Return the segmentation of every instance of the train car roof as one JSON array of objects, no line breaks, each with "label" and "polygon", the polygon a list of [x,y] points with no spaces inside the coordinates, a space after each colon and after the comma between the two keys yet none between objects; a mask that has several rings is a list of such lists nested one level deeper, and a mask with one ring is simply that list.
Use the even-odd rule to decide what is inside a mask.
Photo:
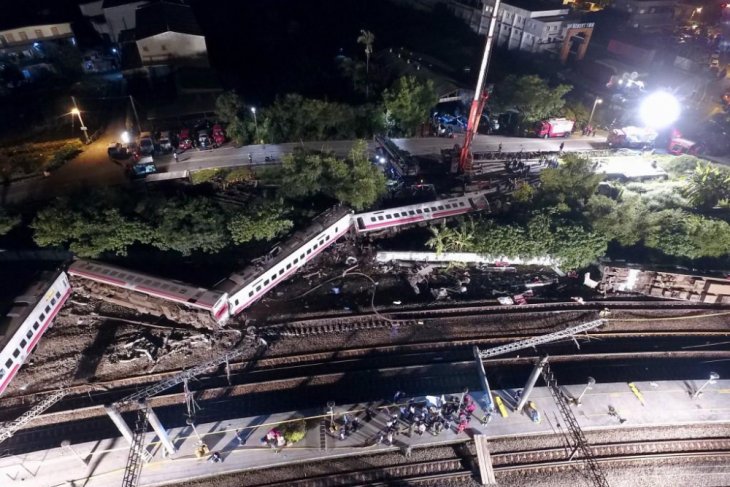
[{"label": "train car roof", "polygon": [[139,292],[166,297],[191,306],[206,309],[212,309],[215,304],[221,297],[223,293],[219,291],[196,287],[179,281],[141,273],[99,262],[87,260],[78,260],[69,265],[69,272],[93,279],[98,279],[109,282],[113,286],[116,280],[118,286],[123,287],[123,283],[129,283]]},{"label": "train car roof", "polygon": [[239,272],[234,273],[219,283],[215,288],[230,294],[249,284],[259,277],[263,268],[272,268],[295,252],[305,242],[309,240],[318,234],[325,228],[333,224],[340,219],[348,214],[352,214],[352,210],[346,207],[338,205],[324,212],[313,219],[309,226],[302,230],[297,231],[278,246],[279,250],[278,254],[270,260],[264,264],[251,264]]},{"label": "train car roof", "polygon": [[36,281],[25,289],[22,295],[15,297],[9,310],[0,319],[0,350],[7,345],[9,338],[13,336],[18,329],[27,318],[37,303],[60,275],[60,271],[55,273],[48,272],[43,274],[40,280]]}]

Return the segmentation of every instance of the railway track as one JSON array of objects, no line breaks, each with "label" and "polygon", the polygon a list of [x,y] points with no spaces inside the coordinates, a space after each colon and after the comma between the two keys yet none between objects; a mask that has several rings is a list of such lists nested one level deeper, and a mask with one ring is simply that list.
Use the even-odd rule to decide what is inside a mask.
[{"label": "railway track", "polygon": [[[414,462],[403,465],[381,466],[321,475],[317,477],[291,481],[260,484],[269,487],[284,485],[295,487],[320,487],[347,486],[351,487],[409,485],[463,485],[471,479],[478,479],[477,460],[474,454],[459,456],[455,453],[449,458]],[[615,466],[672,459],[698,459],[726,461],[730,456],[730,438],[710,438],[704,439],[670,440],[601,444],[591,446],[599,464]],[[570,469],[583,468],[579,457],[569,460],[571,452],[565,448],[550,448],[527,451],[491,453],[492,465],[499,481],[499,475],[517,471],[522,475],[529,471],[532,475],[556,473]]]},{"label": "railway track", "polygon": [[503,315],[571,311],[602,311],[606,309],[610,311],[659,311],[664,310],[713,313],[727,312],[730,320],[730,304],[702,304],[679,301],[593,301],[582,303],[573,302],[530,304],[510,307],[495,305],[485,305],[398,311],[380,310],[377,314],[371,313],[367,314],[311,317],[283,323],[270,323],[262,326],[259,332],[267,336],[303,336],[371,330],[376,329],[422,325],[433,320],[453,318],[473,318],[481,316],[499,314]]},{"label": "railway track", "polygon": [[[387,356],[360,361],[344,358],[329,364],[314,363],[290,365],[287,370],[258,368],[239,375],[233,372],[231,376],[233,385],[229,385],[225,373],[203,379],[196,387],[202,389],[197,394],[198,401],[213,408],[215,416],[207,419],[215,420],[226,419],[236,412],[240,414],[255,415],[273,411],[307,408],[325,402],[337,391],[337,401],[350,397],[356,402],[371,400],[407,386],[416,390],[446,392],[465,386],[477,387],[473,359],[463,359],[470,354],[460,350],[461,355],[438,352],[429,354],[413,353],[396,362]],[[36,419],[31,430],[23,430],[0,448],[0,455],[5,447],[6,454],[41,449],[37,445],[56,444],[69,436],[83,436],[89,431],[103,431],[112,436],[116,433],[103,408],[103,404],[115,401],[136,390],[132,388],[91,395],[79,395],[61,404],[61,410],[46,414]],[[704,360],[730,360],[730,350],[699,351],[651,352],[640,354],[633,352],[578,355],[580,361],[606,364],[649,359],[678,360],[688,363]],[[180,421],[181,406],[184,402],[184,394],[178,390],[154,397],[147,402],[156,408],[164,423],[171,427]],[[486,361],[487,369],[495,371],[501,367],[530,366],[535,357],[497,358]],[[554,364],[577,363],[574,355],[555,355],[550,356]],[[295,398],[304,386],[308,389],[306,404]]]},{"label": "railway track", "polygon": [[[267,369],[286,368],[308,364],[336,363],[366,358],[372,359],[389,355],[446,352],[457,349],[469,349],[475,345],[483,348],[534,337],[539,333],[495,337],[486,337],[479,335],[451,340],[440,339],[394,345],[361,347],[258,358],[254,364],[248,360],[230,361],[230,373],[240,373],[253,367],[252,371],[259,371]],[[117,391],[114,397],[132,392],[135,388],[166,379],[185,369],[175,369],[156,373],[145,373],[124,378],[66,387],[68,398],[60,403],[59,406],[70,403],[75,395],[93,394],[102,397],[107,391]],[[681,337],[730,337],[730,328],[726,331],[661,331],[611,332],[593,331],[583,335],[586,340],[594,340]],[[625,357],[620,354],[613,353],[600,355],[575,355],[553,358],[553,362],[568,361],[585,361],[603,359],[613,356],[617,359]],[[50,389],[24,396],[15,396],[0,403],[8,413],[11,407],[8,402],[32,402],[56,389]],[[702,352],[676,352],[652,352],[644,356],[652,358],[665,358],[702,357]],[[487,362],[494,366],[526,363],[533,360],[529,355],[518,359],[510,357],[493,359]],[[209,378],[224,377],[224,373],[213,373]]]}]

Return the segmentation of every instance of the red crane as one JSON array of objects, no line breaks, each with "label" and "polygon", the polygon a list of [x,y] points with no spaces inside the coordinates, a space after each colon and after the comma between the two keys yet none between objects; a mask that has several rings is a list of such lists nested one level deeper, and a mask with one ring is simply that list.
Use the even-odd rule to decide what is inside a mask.
[{"label": "red crane", "polygon": [[485,49],[480,68],[474,98],[472,102],[466,130],[464,143],[460,151],[459,158],[459,173],[468,174],[472,171],[472,163],[473,159],[471,151],[471,146],[474,136],[477,132],[483,110],[489,96],[488,92],[485,88],[484,83],[489,62],[497,16],[498,11],[501,0],[495,0],[488,31]]}]

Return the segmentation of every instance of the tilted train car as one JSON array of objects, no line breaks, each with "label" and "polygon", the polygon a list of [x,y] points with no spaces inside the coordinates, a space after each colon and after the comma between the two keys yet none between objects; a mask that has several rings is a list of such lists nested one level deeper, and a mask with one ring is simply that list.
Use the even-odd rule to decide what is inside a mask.
[{"label": "tilted train car", "polygon": [[228,297],[225,293],[189,285],[178,281],[166,279],[131,271],[118,267],[98,262],[86,260],[77,260],[68,267],[69,274],[113,286],[138,292],[209,312],[216,322],[223,323],[228,319]]},{"label": "tilted train car", "polygon": [[255,266],[248,267],[241,272],[232,274],[217,286],[219,290],[228,294],[230,311],[231,315],[235,315],[259,299],[272,288],[295,272],[350,230],[352,214],[350,210],[342,207],[336,207],[317,217],[306,230],[295,233],[282,247],[278,255],[262,269]]},{"label": "tilted train car", "polygon": [[380,230],[393,227],[444,218],[472,212],[490,209],[486,196],[487,192],[466,193],[464,196],[388,209],[371,212],[356,214],[353,218],[358,233]]},{"label": "tilted train car", "polygon": [[33,350],[46,330],[52,325],[53,320],[71,293],[71,288],[67,274],[63,272],[59,272],[50,279],[39,282],[30,287],[23,296],[17,297],[13,302],[12,308],[0,322],[0,396],[4,393],[10,383]]}]

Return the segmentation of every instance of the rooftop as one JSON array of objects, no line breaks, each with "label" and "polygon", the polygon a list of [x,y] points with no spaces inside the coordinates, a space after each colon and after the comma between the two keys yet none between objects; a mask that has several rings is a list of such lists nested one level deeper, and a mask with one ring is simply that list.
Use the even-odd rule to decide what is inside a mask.
[{"label": "rooftop", "polygon": [[563,5],[561,1],[543,0],[506,0],[504,3],[511,6],[534,12],[537,11],[569,9]]},{"label": "rooftop", "polygon": [[174,32],[202,36],[203,34],[199,26],[191,7],[180,3],[174,3],[167,1],[161,2],[143,6],[138,8],[136,12],[136,38],[139,40],[163,33],[168,32]]}]

